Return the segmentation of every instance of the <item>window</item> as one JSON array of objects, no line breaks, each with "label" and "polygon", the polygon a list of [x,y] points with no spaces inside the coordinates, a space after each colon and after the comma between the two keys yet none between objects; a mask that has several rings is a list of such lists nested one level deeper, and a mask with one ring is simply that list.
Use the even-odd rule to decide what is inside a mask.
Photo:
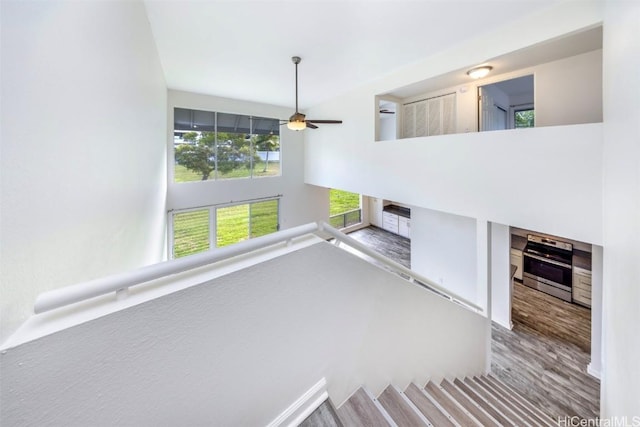
[{"label": "window", "polygon": [[250,178],[280,175],[280,155],[279,120],[259,117],[179,108],[174,108],[174,163],[173,168],[174,182],[186,182],[240,178]]},{"label": "window", "polygon": [[174,211],[170,213],[171,258],[177,258],[202,252],[214,247],[222,247],[248,239],[265,235],[278,231],[279,227],[279,201],[275,199],[221,207],[213,206],[189,210]]},{"label": "window", "polygon": [[361,198],[359,194],[344,191],[335,189],[330,189],[330,225],[339,229],[342,229],[362,222]]},{"label": "window", "polygon": [[535,127],[535,113],[533,108],[528,109],[514,110],[514,128],[520,128]]}]

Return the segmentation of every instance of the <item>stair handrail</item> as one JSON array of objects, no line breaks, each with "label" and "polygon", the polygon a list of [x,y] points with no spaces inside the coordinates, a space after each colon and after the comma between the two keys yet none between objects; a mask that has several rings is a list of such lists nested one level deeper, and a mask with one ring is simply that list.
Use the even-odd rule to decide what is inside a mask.
[{"label": "stair handrail", "polygon": [[433,281],[427,278],[379,253],[326,223],[322,222],[318,222],[319,229],[330,235],[339,241],[347,244],[362,253],[380,262],[397,273],[406,276],[409,281],[425,288],[455,303],[459,304],[479,313],[484,311],[480,306],[450,291],[445,289]]},{"label": "stair handrail", "polygon": [[117,296],[126,295],[129,288],[154,280],[191,270],[281,243],[291,243],[293,239],[311,234],[327,234],[339,241],[378,261],[400,275],[405,276],[409,281],[428,289],[452,301],[477,312],[483,312],[481,307],[441,287],[431,280],[376,252],[324,222],[320,221],[316,223],[310,223],[247,240],[228,246],[181,258],[169,260],[120,273],[45,292],[38,295],[34,304],[34,312],[38,314],[114,292]]},{"label": "stair handrail", "polygon": [[41,293],[36,299],[33,310],[37,314],[113,292],[117,294],[125,295],[129,288],[153,280],[191,270],[280,243],[288,242],[295,238],[314,233],[318,228],[317,223],[310,223],[239,242],[235,244],[180,258],[165,261],[120,273]]}]

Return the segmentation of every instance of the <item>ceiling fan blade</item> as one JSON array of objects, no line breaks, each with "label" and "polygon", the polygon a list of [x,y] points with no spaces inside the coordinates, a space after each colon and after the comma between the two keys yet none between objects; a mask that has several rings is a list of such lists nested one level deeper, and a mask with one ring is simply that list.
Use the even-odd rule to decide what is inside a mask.
[{"label": "ceiling fan blade", "polygon": [[306,120],[309,124],[309,122],[323,124],[341,124],[342,122],[342,120],[312,120],[308,119]]},{"label": "ceiling fan blade", "polygon": [[319,127],[307,121],[306,124],[307,127],[312,129],[316,129]]}]

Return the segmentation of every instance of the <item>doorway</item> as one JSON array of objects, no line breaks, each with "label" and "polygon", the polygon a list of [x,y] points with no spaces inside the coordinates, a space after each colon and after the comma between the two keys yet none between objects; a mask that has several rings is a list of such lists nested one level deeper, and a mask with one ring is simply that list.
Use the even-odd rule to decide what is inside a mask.
[{"label": "doorway", "polygon": [[534,89],[534,75],[525,76],[481,86],[478,87],[478,130],[485,131],[501,130],[535,126]]}]

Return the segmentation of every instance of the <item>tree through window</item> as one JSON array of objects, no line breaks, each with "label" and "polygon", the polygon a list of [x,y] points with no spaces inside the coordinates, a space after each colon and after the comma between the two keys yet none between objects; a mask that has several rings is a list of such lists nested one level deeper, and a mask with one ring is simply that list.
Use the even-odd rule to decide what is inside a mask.
[{"label": "tree through window", "polygon": [[280,175],[280,153],[279,120],[259,117],[179,108],[174,108],[174,182],[204,181],[218,179],[248,178]]}]

